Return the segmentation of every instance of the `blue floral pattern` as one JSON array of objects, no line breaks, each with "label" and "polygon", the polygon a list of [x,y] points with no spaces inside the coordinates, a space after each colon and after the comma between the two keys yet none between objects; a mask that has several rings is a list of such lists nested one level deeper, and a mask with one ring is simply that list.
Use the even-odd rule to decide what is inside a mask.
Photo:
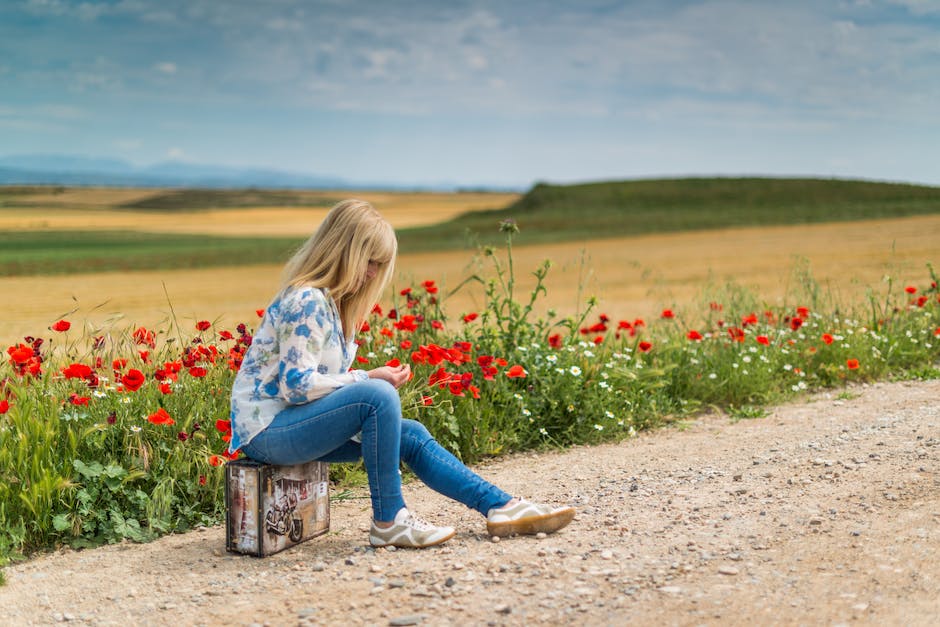
[{"label": "blue floral pattern", "polygon": [[349,370],[358,348],[354,341],[346,342],[336,304],[326,289],[307,287],[287,287],[268,306],[234,381],[231,398],[232,438],[229,451],[234,451],[246,444],[269,425],[277,414],[289,405],[311,402],[328,394],[337,388],[369,378],[364,370]]}]

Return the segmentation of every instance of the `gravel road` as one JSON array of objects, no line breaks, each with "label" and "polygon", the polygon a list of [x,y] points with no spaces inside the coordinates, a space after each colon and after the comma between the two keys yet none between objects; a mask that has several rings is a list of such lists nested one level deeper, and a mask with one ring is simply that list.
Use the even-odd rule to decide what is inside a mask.
[{"label": "gravel road", "polygon": [[142,545],[128,543],[83,551],[60,551],[6,568],[7,585],[0,589],[0,625],[43,625],[64,622],[93,625],[293,625],[321,624],[428,625],[636,624],[641,625],[937,625],[940,614],[940,381],[909,383],[884,383],[819,394],[775,409],[765,418],[734,422],[716,413],[612,445],[574,448],[565,452],[517,455],[478,466],[477,471],[516,495],[578,507],[579,515],[569,528],[549,537],[491,540],[479,515],[441,497],[416,482],[405,486],[408,504],[425,519],[458,526],[458,535],[445,545],[421,551],[373,549],[367,546],[368,502],[365,498],[333,503],[331,533],[265,559],[226,554],[222,527],[204,529]]}]

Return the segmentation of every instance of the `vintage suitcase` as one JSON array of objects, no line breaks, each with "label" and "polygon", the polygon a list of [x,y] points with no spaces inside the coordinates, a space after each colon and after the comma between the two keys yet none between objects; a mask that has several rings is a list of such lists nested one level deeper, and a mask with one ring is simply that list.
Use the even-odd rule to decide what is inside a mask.
[{"label": "vintage suitcase", "polygon": [[227,517],[226,546],[228,551],[259,556],[270,555],[327,532],[329,527],[328,463],[312,462],[289,466],[269,465],[246,459],[232,461],[226,465],[225,500]]}]

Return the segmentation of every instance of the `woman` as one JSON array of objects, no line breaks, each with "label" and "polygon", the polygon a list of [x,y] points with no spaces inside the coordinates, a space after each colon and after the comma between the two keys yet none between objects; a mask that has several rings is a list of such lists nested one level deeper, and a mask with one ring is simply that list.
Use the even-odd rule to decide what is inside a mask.
[{"label": "woman", "polygon": [[411,375],[409,365],[350,371],[356,350],[355,335],[390,280],[398,245],[393,229],[367,201],[345,200],[333,207],[319,228],[290,260],[284,271],[282,289],[267,309],[233,384],[231,404],[232,437],[230,451],[241,449],[248,457],[269,464],[288,465],[310,461],[349,462],[363,458],[369,482],[373,514],[369,541],[373,546],[424,547],[440,544],[455,536],[454,528],[433,526],[410,513],[402,498],[399,466],[402,459],[427,486],[484,514],[489,534],[496,536],[558,531],[575,517],[574,507],[554,508],[517,499],[477,476],[434,440],[420,422],[403,419],[398,389]]}]

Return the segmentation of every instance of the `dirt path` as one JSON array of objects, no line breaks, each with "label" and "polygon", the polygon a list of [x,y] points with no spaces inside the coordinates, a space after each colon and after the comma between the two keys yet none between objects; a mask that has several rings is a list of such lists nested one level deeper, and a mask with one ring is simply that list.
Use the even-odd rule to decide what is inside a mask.
[{"label": "dirt path", "polygon": [[410,506],[431,521],[459,525],[458,537],[441,547],[420,551],[376,551],[366,546],[367,501],[334,502],[331,533],[264,560],[225,554],[223,529],[212,528],[141,545],[124,544],[80,552],[64,551],[6,569],[8,584],[0,589],[0,624],[70,623],[95,625],[502,624],[678,625],[829,624],[936,625],[940,608],[940,382],[884,384],[815,396],[806,402],[778,407],[767,418],[734,423],[719,415],[704,416],[680,429],[661,430],[614,445],[578,448],[563,453],[515,456],[479,467],[480,472],[516,494],[579,506],[579,516],[567,530],[546,538],[488,539],[480,517],[414,483],[405,488]]}]

